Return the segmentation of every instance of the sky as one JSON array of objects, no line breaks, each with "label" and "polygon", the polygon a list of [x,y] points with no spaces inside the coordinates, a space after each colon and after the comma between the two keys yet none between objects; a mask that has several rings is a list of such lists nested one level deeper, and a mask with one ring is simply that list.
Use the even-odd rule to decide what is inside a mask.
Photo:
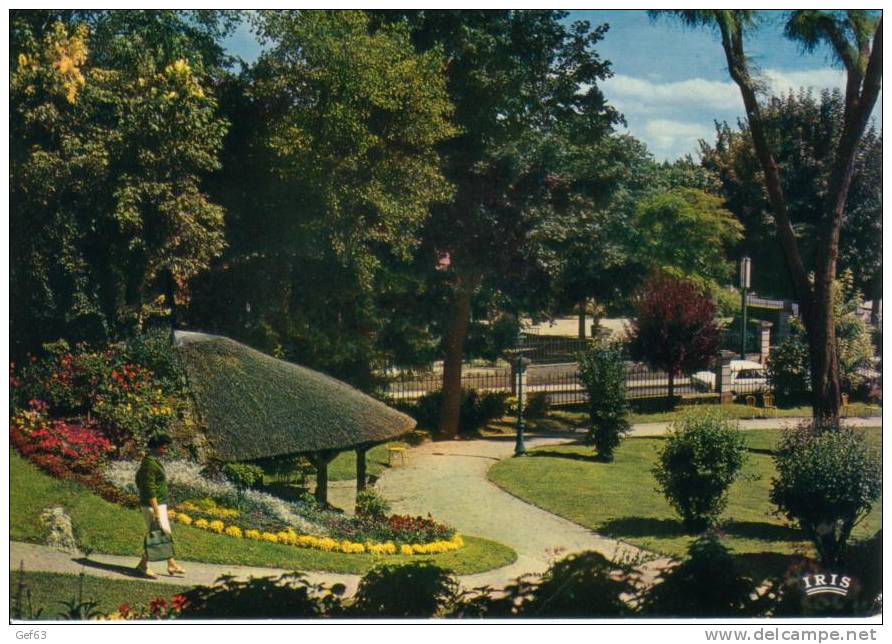
[{"label": "sky", "polygon": [[[702,29],[690,29],[668,19],[652,20],[643,10],[587,10],[570,12],[567,21],[587,20],[594,25],[608,23],[610,28],[596,48],[603,58],[611,61],[613,76],[601,84],[605,97],[626,117],[627,129],[619,128],[643,141],[658,160],[671,160],[690,153],[696,160],[700,139],[714,141],[714,121],[727,121],[733,125],[744,113],[739,91],[729,77],[718,34]],[[759,68],[773,93],[783,93],[803,87],[813,87],[815,92],[828,88],[844,88],[844,72],[833,65],[827,49],[803,54],[796,45],[782,36],[782,11],[761,11],[761,26],[746,43],[747,53]],[[249,62],[255,60],[261,49],[247,24],[242,24],[226,43],[229,52]],[[880,121],[882,93],[874,114]]]}]

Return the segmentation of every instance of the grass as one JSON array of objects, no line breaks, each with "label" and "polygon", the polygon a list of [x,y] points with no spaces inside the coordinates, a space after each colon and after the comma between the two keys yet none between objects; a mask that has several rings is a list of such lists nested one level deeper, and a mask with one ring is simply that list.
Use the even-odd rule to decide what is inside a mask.
[{"label": "grass", "polygon": [[[617,450],[613,464],[595,461],[593,448],[580,445],[557,446],[533,450],[528,458],[502,460],[489,470],[490,480],[521,499],[603,534],[658,552],[676,556],[684,555],[693,537],[685,533],[677,516],[657,488],[651,471],[657,460],[663,437],[626,438]],[[783,519],[774,515],[769,492],[774,469],[771,454],[780,436],[780,430],[754,430],[745,432],[749,453],[743,477],[732,485],[728,505],[722,517],[724,541],[732,551],[758,569],[778,569],[795,553],[813,556],[812,546]],[[856,539],[871,536],[881,527],[882,507],[879,501],[870,515],[853,531]],[[881,430],[872,427],[867,433],[870,445],[880,449]]]},{"label": "grass", "polygon": [[[331,481],[343,480],[351,480],[356,478],[356,452],[351,450],[339,454],[329,465],[328,474]],[[375,446],[366,453],[366,460],[367,474],[371,476],[379,476],[389,466],[387,448],[392,445],[407,446],[406,443],[398,441]]]},{"label": "grass", "polygon": [[[628,415],[629,422],[633,424],[664,422],[670,422],[680,419],[684,413],[690,410],[693,406],[678,406],[675,410],[656,412],[633,412]],[[737,419],[750,419],[754,416],[752,409],[744,404],[735,403],[724,405],[705,405],[701,407],[713,409],[717,408],[730,418]],[[587,423],[588,415],[586,411],[568,411],[555,409],[548,414],[554,418],[575,425],[583,425]],[[777,418],[811,417],[812,412],[811,407],[799,406],[800,407],[783,408],[777,409]],[[863,403],[852,403],[850,415],[854,417],[879,417],[876,407],[872,408]]]},{"label": "grass", "polygon": [[[20,582],[23,583],[22,604],[25,618],[29,616],[28,592],[30,595],[30,610],[34,612],[41,610],[40,619],[56,619],[66,608],[61,603],[77,599],[79,591],[80,579],[79,575],[42,572],[26,572],[10,571],[10,611],[14,605]],[[126,603],[132,608],[136,609],[144,607],[153,599],[163,596],[168,602],[173,595],[187,591],[191,587],[163,584],[149,581],[127,580],[118,580],[85,575],[83,579],[82,599],[86,601],[91,600],[98,602],[97,611],[107,614],[116,611],[120,605]]]},{"label": "grass", "polygon": [[[251,540],[242,540],[176,524],[174,528],[178,558],[188,561],[281,568],[308,571],[312,570],[362,574],[380,563],[404,563],[410,561],[429,561],[460,574],[472,574],[507,565],[516,559],[516,553],[510,547],[485,539],[465,535],[465,547],[456,551],[437,555],[383,556],[335,553]],[[108,554],[139,556],[145,528],[140,512],[110,503],[76,483],[54,479],[42,472],[13,452],[10,457],[10,539],[15,540],[42,543],[46,537],[38,516],[47,507],[61,505],[71,517],[77,542],[81,548]]]}]

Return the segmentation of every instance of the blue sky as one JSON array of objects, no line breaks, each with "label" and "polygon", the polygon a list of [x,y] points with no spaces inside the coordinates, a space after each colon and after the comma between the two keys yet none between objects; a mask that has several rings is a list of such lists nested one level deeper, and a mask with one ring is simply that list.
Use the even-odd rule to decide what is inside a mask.
[{"label": "blue sky", "polygon": [[[744,114],[739,92],[728,76],[718,35],[705,30],[687,28],[667,19],[653,21],[642,10],[587,10],[570,12],[569,20],[587,20],[593,24],[608,23],[611,27],[597,48],[602,57],[611,61],[614,76],[601,85],[608,100],[626,116],[629,133],[645,142],[657,159],[673,159],[686,154],[696,155],[699,139],[713,140],[714,120],[734,122]],[[812,87],[816,90],[844,86],[844,73],[833,65],[826,50],[803,54],[796,45],[783,37],[781,11],[763,11],[761,26],[747,42],[747,51],[754,63],[759,66],[773,93],[787,92],[790,88]],[[244,23],[227,41],[229,52],[251,62],[261,49],[248,26]]]}]

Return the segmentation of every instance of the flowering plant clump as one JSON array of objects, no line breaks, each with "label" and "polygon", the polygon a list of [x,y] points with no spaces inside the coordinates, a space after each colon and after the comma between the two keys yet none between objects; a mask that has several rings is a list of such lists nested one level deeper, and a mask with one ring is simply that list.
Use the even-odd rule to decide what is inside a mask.
[{"label": "flowering plant clump", "polygon": [[52,418],[79,418],[82,425],[95,424],[108,439],[123,453],[144,446],[148,437],[159,432],[170,433],[176,422],[188,426],[189,409],[182,383],[167,337],[148,335],[98,351],[89,349],[83,344],[72,348],[64,341],[45,344],[43,357],[30,356],[22,365],[10,364],[11,400],[14,414],[28,410],[28,402],[33,399],[45,401],[47,414]]},{"label": "flowering plant clump", "polygon": [[94,426],[49,419],[46,414],[46,405],[43,401],[33,400],[29,410],[20,412],[13,417],[10,425],[11,443],[22,455],[36,462],[51,473],[67,470],[78,473],[89,473],[96,469],[113,450],[114,446]]},{"label": "flowering plant clump", "polygon": [[183,594],[177,594],[169,599],[160,596],[153,599],[144,607],[140,608],[131,607],[128,603],[121,604],[116,611],[99,618],[104,621],[109,620],[113,621],[124,620],[132,621],[139,620],[167,620],[177,618],[188,605],[188,599]]},{"label": "flowering plant clump", "polygon": [[221,521],[194,520],[182,511],[173,511],[172,516],[180,523],[235,538],[241,538],[304,548],[309,548],[329,552],[338,552],[346,554],[401,555],[425,555],[440,554],[457,550],[464,546],[464,541],[460,535],[453,533],[450,538],[420,543],[410,543],[398,545],[391,541],[385,542],[376,542],[370,541],[358,542],[347,539],[338,540],[334,538],[300,534],[290,528],[274,532],[251,529],[244,530],[236,525],[226,525]]}]

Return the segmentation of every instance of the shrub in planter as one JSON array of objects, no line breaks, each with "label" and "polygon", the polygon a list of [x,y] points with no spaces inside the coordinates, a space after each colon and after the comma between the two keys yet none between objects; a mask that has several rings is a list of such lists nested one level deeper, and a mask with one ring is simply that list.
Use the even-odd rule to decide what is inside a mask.
[{"label": "shrub in planter", "polygon": [[745,459],[746,447],[742,434],[736,426],[716,412],[692,410],[680,422],[675,423],[667,438],[658,463],[653,472],[658,484],[669,502],[680,515],[686,528],[693,532],[700,531],[715,523],[727,503],[727,493],[732,483],[739,475]]},{"label": "shrub in planter", "polygon": [[589,432],[589,441],[594,444],[602,461],[611,461],[615,450],[622,438],[631,428],[626,418],[630,406],[626,397],[625,367],[621,350],[617,345],[607,344],[592,347],[580,358],[579,369],[580,377],[588,393],[589,401],[589,414],[591,425]]},{"label": "shrub in planter", "polygon": [[734,559],[728,550],[713,533],[708,533],[690,545],[687,558],[680,564],[660,574],[660,582],[650,587],[642,602],[642,611],[647,615],[683,617],[712,617],[751,616],[759,612],[751,597],[757,588],[753,581],[741,574]]},{"label": "shrub in planter", "polygon": [[870,511],[874,502],[879,499],[882,489],[882,471],[878,459],[868,448],[863,435],[853,430],[811,421],[785,433],[774,457],[777,475],[772,481],[771,499],[781,513],[798,524],[815,546],[823,566],[832,569],[840,565],[845,557],[846,547],[854,525]]},{"label": "shrub in planter", "polygon": [[362,517],[367,517],[375,519],[385,519],[390,512],[390,506],[386,499],[385,499],[372,489],[366,489],[356,493],[355,508],[356,515]]}]

